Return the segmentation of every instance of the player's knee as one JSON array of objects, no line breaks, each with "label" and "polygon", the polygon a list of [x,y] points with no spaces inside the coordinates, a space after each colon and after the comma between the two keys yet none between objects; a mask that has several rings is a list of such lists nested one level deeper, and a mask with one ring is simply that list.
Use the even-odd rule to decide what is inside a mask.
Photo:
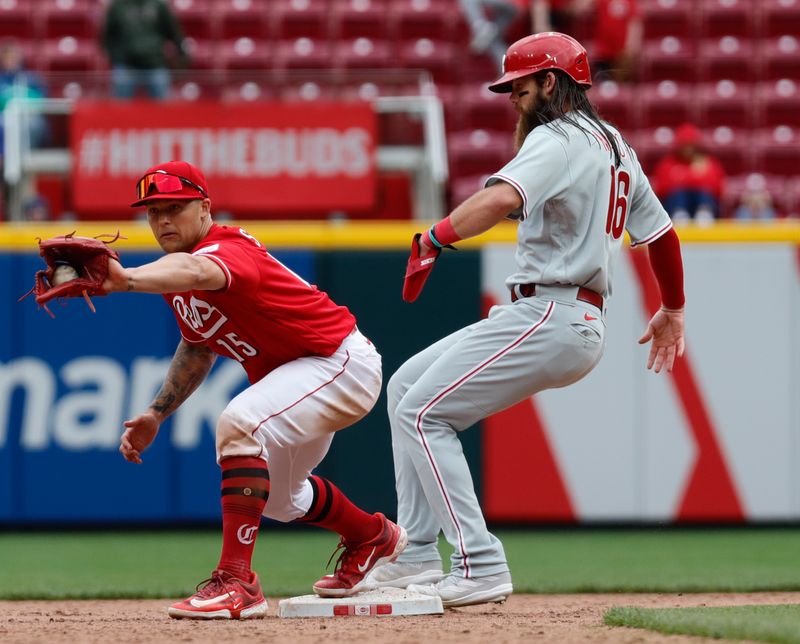
[{"label": "player's knee", "polygon": [[303,516],[306,512],[302,508],[288,500],[284,501],[277,499],[271,504],[272,498],[271,496],[263,511],[262,515],[268,518],[284,523],[288,523]]},{"label": "player's knee", "polygon": [[217,421],[216,434],[216,444],[217,460],[237,456],[256,456],[261,455],[263,451],[261,446],[254,434],[253,429],[241,415],[237,412],[235,408],[230,405],[222,413]]},{"label": "player's knee", "polygon": [[393,414],[404,395],[407,390],[407,386],[404,385],[400,377],[398,372],[391,377],[387,385],[387,404],[390,415]]}]

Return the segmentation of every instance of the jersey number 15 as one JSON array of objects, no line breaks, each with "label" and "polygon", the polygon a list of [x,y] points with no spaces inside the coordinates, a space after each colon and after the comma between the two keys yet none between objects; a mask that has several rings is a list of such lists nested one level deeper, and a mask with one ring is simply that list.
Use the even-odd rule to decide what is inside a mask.
[{"label": "jersey number 15", "polygon": [[617,173],[615,166],[610,166],[611,178],[611,186],[605,231],[615,239],[619,239],[622,235],[624,230],[628,207],[628,198],[630,187],[630,175],[622,169]]}]

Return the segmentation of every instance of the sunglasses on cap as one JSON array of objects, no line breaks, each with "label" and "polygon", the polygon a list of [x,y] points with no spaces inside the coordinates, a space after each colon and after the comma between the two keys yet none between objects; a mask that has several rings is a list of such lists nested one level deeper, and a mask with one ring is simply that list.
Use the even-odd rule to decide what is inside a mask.
[{"label": "sunglasses on cap", "polygon": [[137,184],[137,193],[139,200],[144,199],[155,192],[165,194],[176,193],[180,193],[185,185],[195,189],[206,199],[208,196],[205,190],[195,183],[183,177],[162,172],[155,172],[146,175],[141,178]]}]

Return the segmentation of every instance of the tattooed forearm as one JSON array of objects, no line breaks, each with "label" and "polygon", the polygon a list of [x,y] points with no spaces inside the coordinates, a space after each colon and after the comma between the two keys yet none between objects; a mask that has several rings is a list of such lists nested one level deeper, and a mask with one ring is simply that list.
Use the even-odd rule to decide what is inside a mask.
[{"label": "tattooed forearm", "polygon": [[173,413],[194,391],[204,380],[214,363],[216,355],[204,345],[190,344],[182,340],[177,349],[171,363],[163,385],[150,407],[164,418]]}]

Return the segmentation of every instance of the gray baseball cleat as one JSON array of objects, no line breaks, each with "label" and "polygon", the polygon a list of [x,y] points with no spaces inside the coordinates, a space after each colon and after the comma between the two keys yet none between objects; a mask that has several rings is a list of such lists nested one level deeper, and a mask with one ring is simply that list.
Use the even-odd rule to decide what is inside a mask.
[{"label": "gray baseball cleat", "polygon": [[443,607],[454,607],[493,602],[503,602],[513,592],[513,588],[510,573],[505,572],[488,576],[473,578],[464,578],[450,574],[437,583],[428,585],[410,585],[408,590],[423,594],[441,597]]},{"label": "gray baseball cleat", "polygon": [[366,588],[379,588],[384,587],[405,588],[412,584],[428,585],[438,582],[443,576],[441,561],[412,562],[394,562],[375,568],[364,581]]}]

